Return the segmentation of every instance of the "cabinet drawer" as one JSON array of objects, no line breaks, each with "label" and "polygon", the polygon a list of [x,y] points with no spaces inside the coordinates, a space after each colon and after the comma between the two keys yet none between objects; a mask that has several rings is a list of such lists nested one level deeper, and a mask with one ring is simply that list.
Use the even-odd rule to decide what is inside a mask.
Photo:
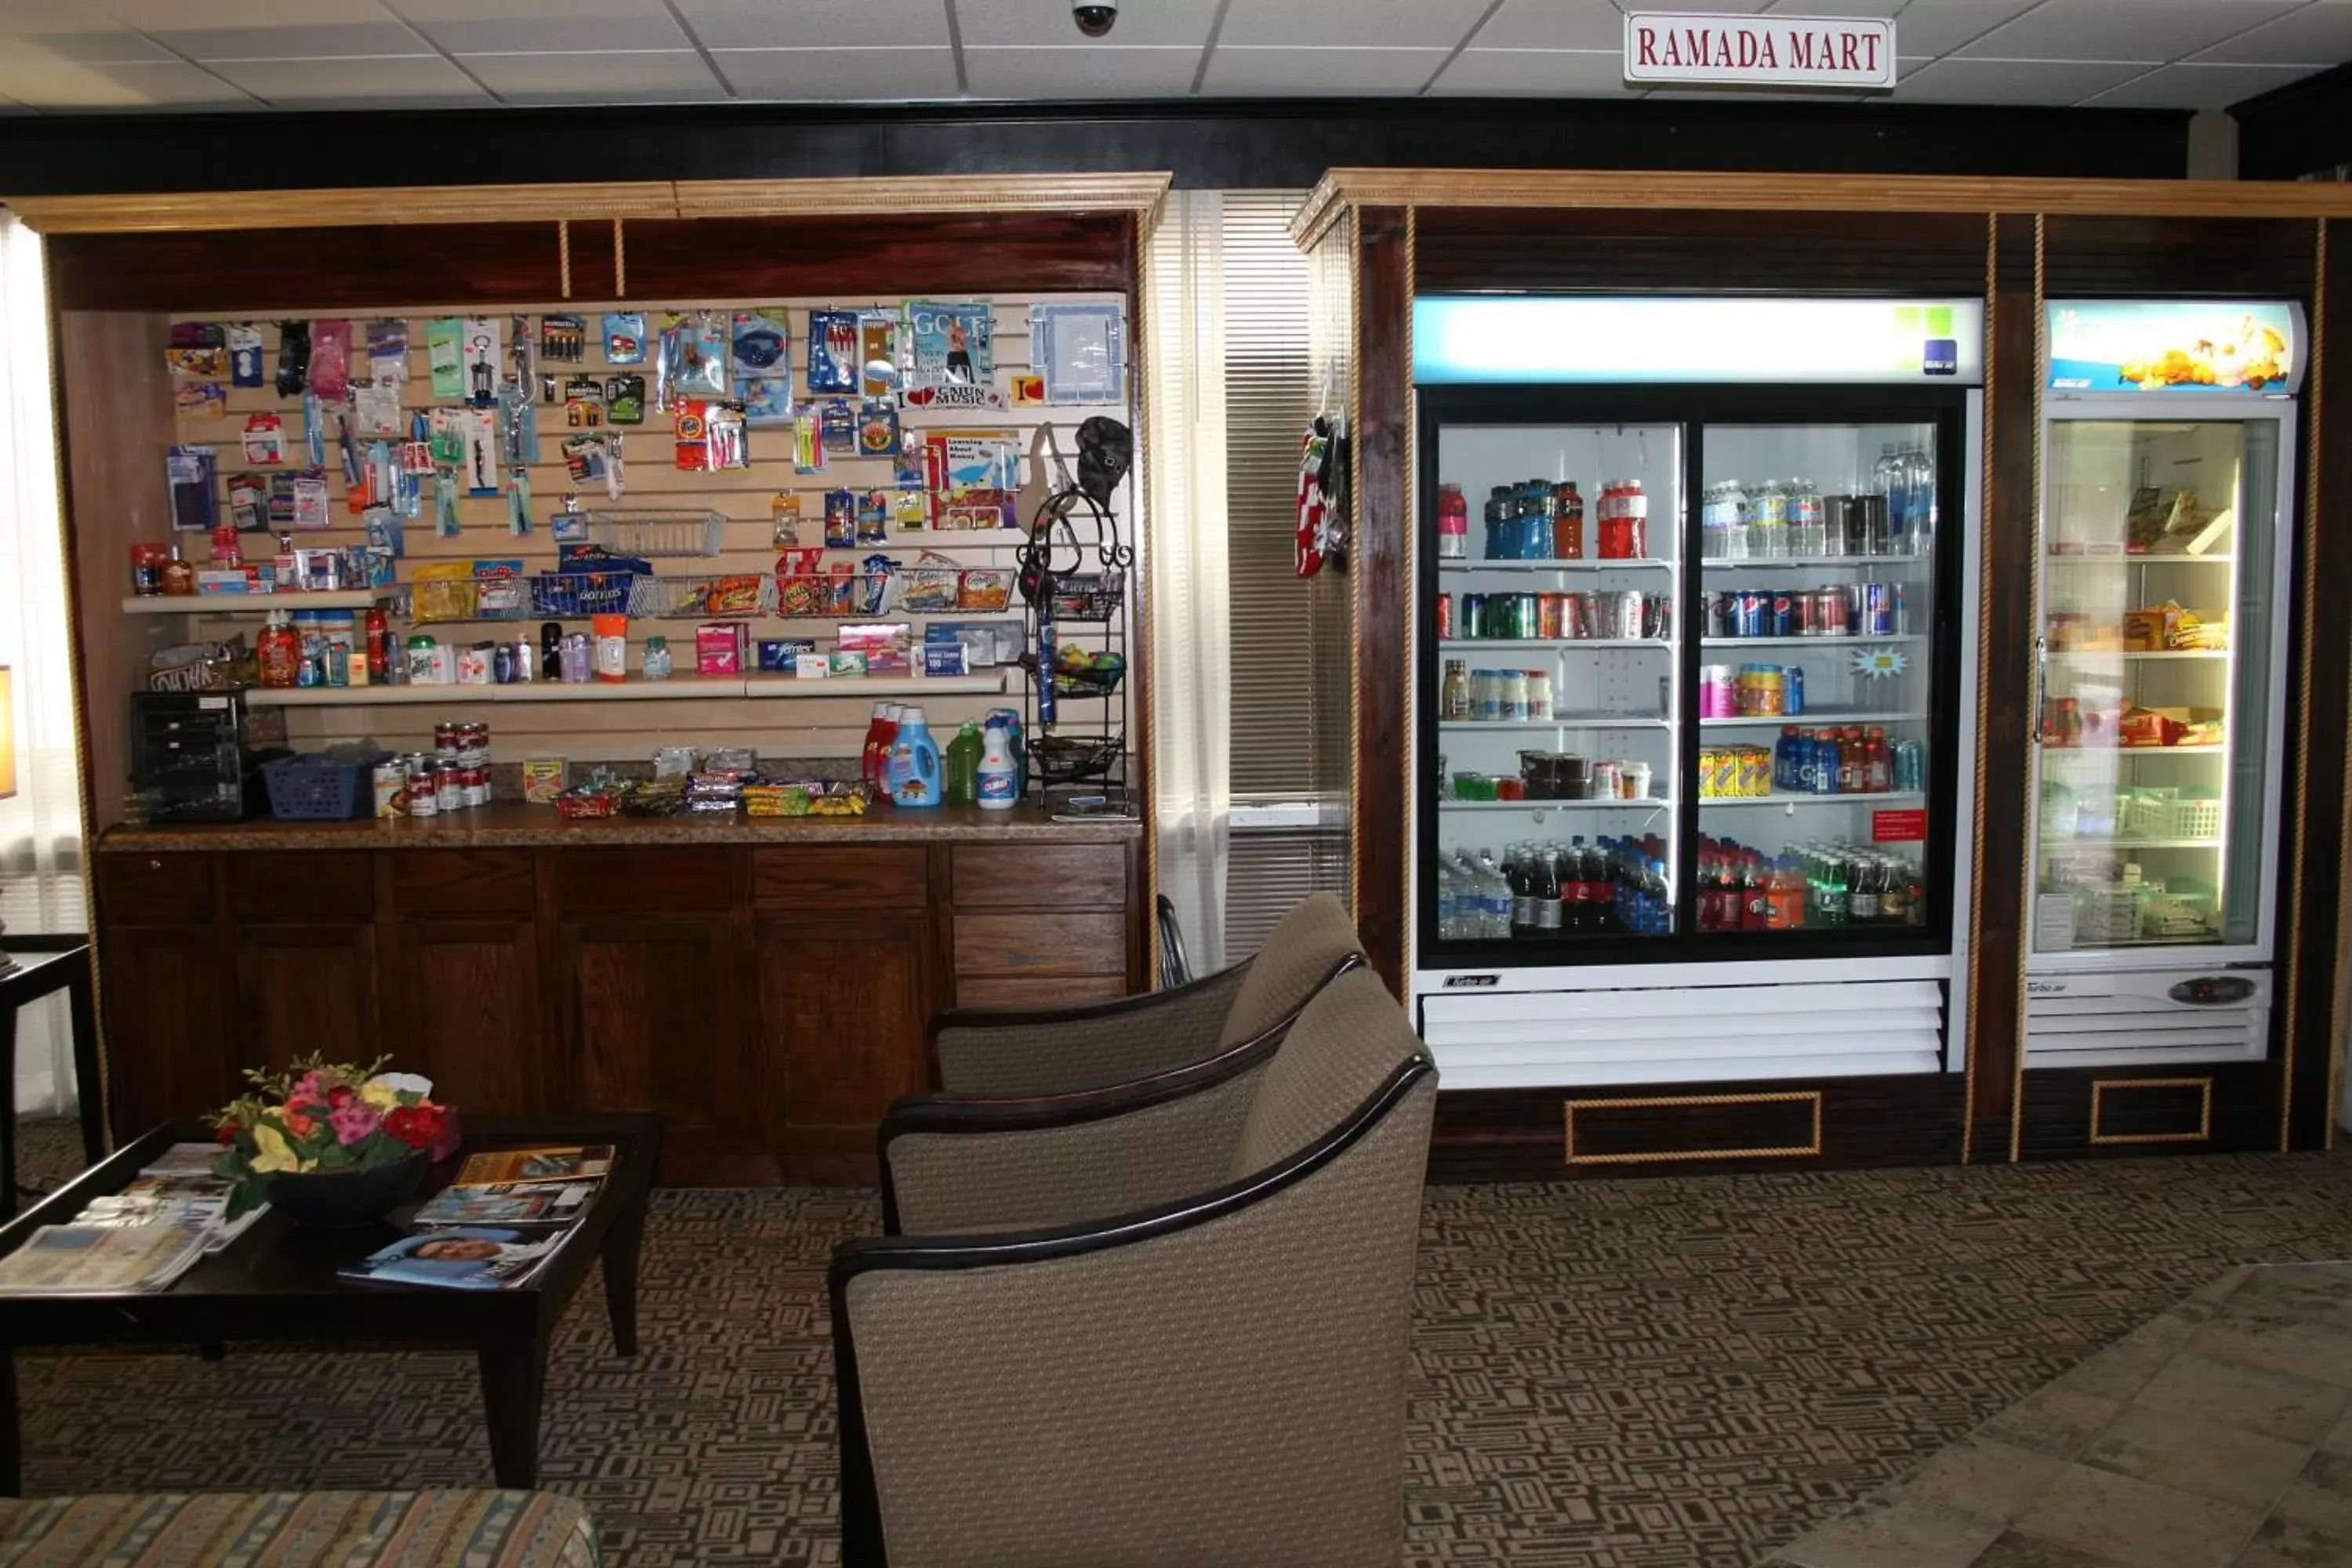
[{"label": "cabinet drawer", "polygon": [[323,852],[231,852],[223,858],[223,873],[230,912],[239,917],[367,918],[373,907],[371,857],[366,851]]},{"label": "cabinet drawer", "polygon": [[564,847],[549,851],[554,858],[554,880],[559,909],[565,913],[711,912],[728,910],[732,904],[730,851],[706,848],[606,848]]},{"label": "cabinet drawer", "polygon": [[1065,913],[1039,911],[1015,914],[957,914],[954,922],[955,969],[960,988],[970,977],[1125,975],[1128,966],[1126,921],[1117,913]]},{"label": "cabinet drawer", "polygon": [[214,919],[215,856],[205,853],[123,851],[98,856],[100,913],[107,923],[210,924]]},{"label": "cabinet drawer", "polygon": [[1024,1010],[1048,1010],[1122,999],[1128,993],[1124,975],[1038,978],[961,978],[956,985],[957,1006]]},{"label": "cabinet drawer", "polygon": [[953,850],[953,901],[958,908],[1117,909],[1127,903],[1127,857],[1123,847],[1116,844],[1028,844],[983,846],[958,845]]},{"label": "cabinet drawer", "polygon": [[927,892],[927,850],[913,847],[846,845],[829,848],[762,848],[754,852],[752,869],[755,905],[762,910],[820,912],[827,907],[873,907],[905,909],[922,903]]},{"label": "cabinet drawer", "polygon": [[468,850],[404,850],[389,852],[394,907],[403,913],[525,913],[533,910],[538,902],[531,852],[519,849],[472,849]]}]

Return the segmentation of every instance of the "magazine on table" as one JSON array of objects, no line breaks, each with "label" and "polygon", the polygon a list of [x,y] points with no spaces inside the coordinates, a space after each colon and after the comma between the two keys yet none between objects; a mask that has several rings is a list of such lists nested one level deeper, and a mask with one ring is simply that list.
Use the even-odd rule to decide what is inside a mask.
[{"label": "magazine on table", "polygon": [[208,1235],[202,1226],[167,1223],[116,1224],[78,1224],[40,1226],[15,1251],[0,1260],[0,1295],[102,1295],[158,1291],[166,1288],[202,1256]]},{"label": "magazine on table", "polygon": [[455,1186],[480,1186],[501,1184],[597,1182],[611,1172],[614,1152],[612,1145],[572,1145],[491,1150],[469,1155],[456,1178]]},{"label": "magazine on table", "polygon": [[569,1226],[583,1215],[597,1188],[594,1182],[570,1183],[530,1181],[451,1185],[431,1198],[414,1215],[413,1225],[425,1227],[476,1226],[519,1226],[539,1229]]},{"label": "magazine on table", "polygon": [[245,1233],[269,1207],[266,1203],[247,1211],[233,1223],[223,1221],[232,1184],[214,1172],[222,1152],[218,1144],[193,1143],[173,1144],[118,1193],[90,1200],[74,1223],[121,1226],[152,1223],[199,1224],[208,1230],[205,1252],[218,1252]]},{"label": "magazine on table", "polygon": [[566,1238],[567,1232],[535,1233],[509,1227],[464,1226],[432,1230],[406,1237],[340,1270],[340,1277],[352,1284],[474,1290],[512,1289],[527,1283]]}]

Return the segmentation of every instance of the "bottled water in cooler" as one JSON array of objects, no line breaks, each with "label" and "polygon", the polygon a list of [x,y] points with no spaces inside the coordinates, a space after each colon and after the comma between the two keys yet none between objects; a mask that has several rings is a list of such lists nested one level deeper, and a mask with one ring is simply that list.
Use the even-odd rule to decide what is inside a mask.
[{"label": "bottled water in cooler", "polygon": [[1873,469],[1872,487],[1885,498],[1892,554],[1922,555],[1931,552],[1937,516],[1934,461],[1924,448],[1900,448],[1887,444]]}]

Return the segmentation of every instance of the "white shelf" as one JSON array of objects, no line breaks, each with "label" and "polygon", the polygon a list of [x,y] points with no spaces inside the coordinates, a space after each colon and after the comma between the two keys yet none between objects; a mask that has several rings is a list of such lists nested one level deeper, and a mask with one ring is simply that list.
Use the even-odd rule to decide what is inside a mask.
[{"label": "white shelf", "polygon": [[1701,641],[1704,647],[1814,647],[1826,649],[1858,648],[1877,645],[1925,642],[1925,634],[1889,634],[1885,635],[1865,635],[1707,637]]},{"label": "white shelf", "polygon": [[1806,727],[1822,725],[1877,724],[1924,721],[1929,715],[1919,711],[1876,712],[1873,711],[1818,711],[1809,709],[1798,714],[1773,716],[1759,715],[1722,718],[1703,718],[1698,721],[1703,729]]},{"label": "white shelf", "polygon": [[686,676],[651,682],[634,678],[623,683],[530,682],[504,685],[446,684],[252,689],[246,695],[250,707],[369,706],[436,703],[453,706],[481,704],[751,699],[863,699],[898,696],[995,695],[1004,689],[1002,671],[984,675],[960,677],[845,677],[803,679],[783,675],[713,678]]},{"label": "white shelf", "polygon": [[1601,572],[1636,569],[1671,569],[1675,563],[1672,559],[1651,557],[1625,558],[1595,558],[1564,559],[1440,559],[1439,569],[1443,573],[1498,572],[1529,573],[1539,572]]},{"label": "white shelf", "polygon": [[1600,811],[1619,810],[1631,811],[1669,809],[1673,804],[1671,800],[1654,797],[1630,798],[1609,797],[1583,800],[1559,799],[1530,799],[1513,801],[1472,801],[1442,799],[1437,803],[1441,811]]},{"label": "white shelf", "polygon": [[1661,717],[1585,712],[1562,714],[1541,720],[1468,721],[1440,721],[1440,731],[1520,731],[1570,729],[1609,730],[1670,729],[1670,721]]},{"label": "white shelf", "polygon": [[391,594],[390,589],[246,595],[130,596],[120,601],[124,614],[265,615],[278,610],[366,609]]},{"label": "white shelf", "polygon": [[2201,555],[2173,553],[2126,555],[2093,555],[2052,552],[2044,559],[2053,564],[2115,566],[2189,564],[2230,564],[2234,563],[2234,555],[2228,552]]},{"label": "white shelf", "polygon": [[1700,803],[1702,812],[1717,807],[1812,806],[1832,806],[1906,805],[1925,802],[1927,795],[1921,792],[1894,792],[1825,794],[1779,792],[1764,796],[1702,796]]},{"label": "white shelf", "polygon": [[2133,758],[2154,756],[2214,756],[2226,754],[2231,748],[2225,743],[2163,746],[2111,746],[2060,747],[2036,742],[2043,755],[2051,759],[2092,756],[2120,756]]},{"label": "white shelf", "polygon": [[1932,566],[1932,555],[1860,555],[1845,554],[1735,558],[1702,557],[1700,564],[1706,571],[1789,568],[1807,568],[1823,566]]},{"label": "white shelf", "polygon": [[2052,659],[2072,662],[2120,659],[2129,661],[2162,660],[2221,660],[2230,657],[2227,649],[2151,650],[2138,651],[2116,649],[2072,649],[2068,650],[2049,650],[2046,656]]},{"label": "white shelf", "polygon": [[2080,849],[2097,850],[2154,848],[2221,848],[2223,841],[2220,837],[2183,838],[2141,838],[2064,836],[2047,836],[2039,840],[2041,850],[2045,855],[2066,853]]},{"label": "white shelf", "polygon": [[1665,639],[1651,638],[1513,639],[1479,638],[1444,640],[1439,645],[1442,651],[1489,649],[1497,651],[1563,649],[1588,649],[1671,648],[1674,645]]}]

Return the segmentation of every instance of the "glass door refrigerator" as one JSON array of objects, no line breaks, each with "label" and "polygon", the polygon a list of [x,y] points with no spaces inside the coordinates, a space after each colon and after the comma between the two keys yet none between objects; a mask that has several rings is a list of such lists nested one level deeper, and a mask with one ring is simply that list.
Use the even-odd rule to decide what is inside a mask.
[{"label": "glass door refrigerator", "polygon": [[1413,990],[1422,1030],[1453,1088],[1677,1083],[1948,1070],[1958,1067],[1951,982],[1962,930],[1969,690],[1982,310],[1976,300],[1482,298],[1421,300],[1414,315],[1421,521],[1415,563]]},{"label": "glass door refrigerator", "polygon": [[2304,345],[2300,308],[2287,302],[2049,302],[2037,573],[2036,732],[2026,1037],[2029,1068],[2258,1060],[2268,1053],[2284,733],[2294,417]]}]

